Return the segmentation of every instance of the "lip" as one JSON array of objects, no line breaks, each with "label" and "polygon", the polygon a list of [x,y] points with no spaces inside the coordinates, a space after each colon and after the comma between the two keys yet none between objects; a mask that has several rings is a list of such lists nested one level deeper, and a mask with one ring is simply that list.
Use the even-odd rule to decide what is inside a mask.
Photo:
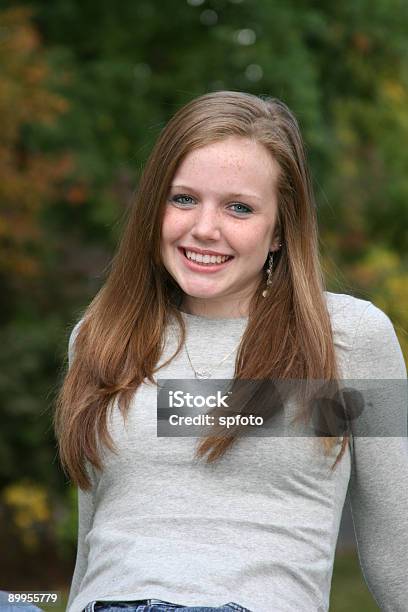
[{"label": "lip", "polygon": [[178,250],[182,258],[184,263],[190,270],[202,273],[214,273],[222,270],[226,268],[233,260],[233,258],[228,260],[223,263],[219,264],[208,264],[204,266],[193,261],[188,259],[184,254],[184,248],[179,247]]}]

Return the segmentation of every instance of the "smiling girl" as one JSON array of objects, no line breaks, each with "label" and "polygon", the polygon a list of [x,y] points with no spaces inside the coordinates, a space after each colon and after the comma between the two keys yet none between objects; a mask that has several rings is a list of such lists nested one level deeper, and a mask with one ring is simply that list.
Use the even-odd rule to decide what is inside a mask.
[{"label": "smiling girl", "polygon": [[[79,517],[77,558],[68,604],[69,612],[130,610],[134,612],[200,611],[327,612],[336,543],[345,496],[349,490],[361,565],[368,585],[382,610],[406,611],[408,540],[408,461],[406,404],[401,403],[401,429],[391,437],[335,436],[245,436],[229,434],[194,437],[161,437],[157,435],[157,379],[187,379],[322,380],[359,379],[406,381],[406,368],[391,320],[371,302],[325,291],[319,259],[315,204],[301,135],[294,115],[282,101],[237,92],[221,91],[196,98],[179,110],[162,131],[146,165],[118,249],[106,281],[73,330],[69,342],[69,367],[58,401],[55,422],[62,464],[78,488]],[[385,419],[390,419],[390,395],[380,390],[372,400]]]}]

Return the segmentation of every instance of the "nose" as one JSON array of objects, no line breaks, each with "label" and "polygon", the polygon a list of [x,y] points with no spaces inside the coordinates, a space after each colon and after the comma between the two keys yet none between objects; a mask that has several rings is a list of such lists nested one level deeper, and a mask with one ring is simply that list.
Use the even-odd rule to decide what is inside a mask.
[{"label": "nose", "polygon": [[204,241],[207,240],[219,240],[220,236],[220,219],[216,205],[207,204],[197,208],[194,218],[194,224],[191,232],[192,236],[198,240]]}]

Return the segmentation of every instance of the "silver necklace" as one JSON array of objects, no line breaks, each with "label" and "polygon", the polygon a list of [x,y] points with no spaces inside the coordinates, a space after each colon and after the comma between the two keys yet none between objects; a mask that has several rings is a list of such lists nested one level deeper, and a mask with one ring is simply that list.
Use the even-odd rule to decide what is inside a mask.
[{"label": "silver necklace", "polygon": [[237,348],[241,341],[241,339],[236,346],[211,370],[206,369],[202,369],[196,370],[193,365],[189,354],[186,341],[184,344],[186,351],[186,353],[192,369],[193,369],[196,379],[207,379],[211,377],[215,369],[219,367]]}]

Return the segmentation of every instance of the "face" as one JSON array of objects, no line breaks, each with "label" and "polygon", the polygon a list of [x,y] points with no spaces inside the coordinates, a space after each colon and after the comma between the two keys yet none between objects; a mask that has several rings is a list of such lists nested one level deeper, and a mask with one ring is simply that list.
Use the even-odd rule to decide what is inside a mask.
[{"label": "face", "polygon": [[[249,302],[260,281],[267,281],[263,267],[269,252],[278,248],[279,238],[275,234],[277,215],[277,193],[276,188],[279,166],[264,146],[249,139],[233,136],[192,151],[183,160],[173,178],[167,200],[162,228],[161,249],[163,263],[183,292],[182,310],[189,313],[215,318],[233,318],[248,315]],[[224,263],[212,262],[208,255],[201,261],[190,261],[185,254],[185,250],[208,251],[231,257]]]}]

